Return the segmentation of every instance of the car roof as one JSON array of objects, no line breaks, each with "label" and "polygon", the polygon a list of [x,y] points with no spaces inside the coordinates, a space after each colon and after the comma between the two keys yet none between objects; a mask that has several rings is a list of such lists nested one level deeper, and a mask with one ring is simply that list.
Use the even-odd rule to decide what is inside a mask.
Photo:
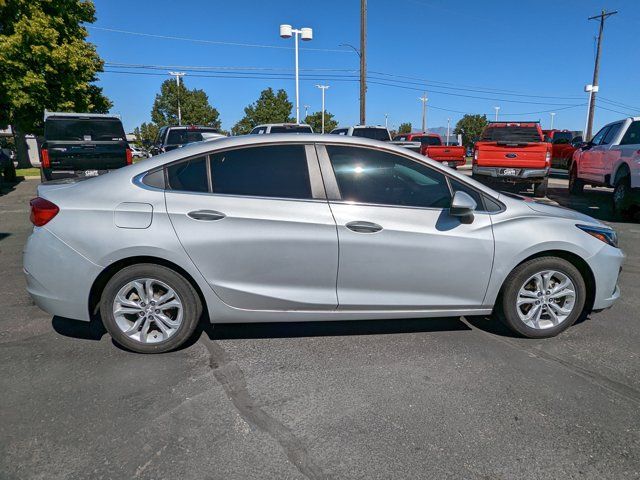
[{"label": "car roof", "polygon": [[302,126],[306,127],[311,125],[303,123],[268,123],[270,124],[265,124],[257,125],[253,128],[265,127],[282,126]]}]

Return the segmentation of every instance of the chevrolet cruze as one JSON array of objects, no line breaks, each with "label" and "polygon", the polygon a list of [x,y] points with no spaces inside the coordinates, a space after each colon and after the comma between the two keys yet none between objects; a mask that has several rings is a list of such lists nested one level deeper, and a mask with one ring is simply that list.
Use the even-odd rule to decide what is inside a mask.
[{"label": "chevrolet cruze", "polygon": [[554,336],[572,325],[581,315],[610,307],[620,294],[617,283],[623,257],[614,231],[596,220],[576,212],[496,192],[471,179],[408,150],[381,142],[353,137],[285,134],[237,137],[190,145],[95,178],[66,180],[42,184],[31,204],[32,233],[25,247],[24,266],[28,290],[37,305],[53,315],[87,321],[97,315],[116,342],[136,352],[162,352],[177,348],[192,335],[201,316],[215,323],[361,319],[393,319],[494,314],[520,335],[536,338]]}]

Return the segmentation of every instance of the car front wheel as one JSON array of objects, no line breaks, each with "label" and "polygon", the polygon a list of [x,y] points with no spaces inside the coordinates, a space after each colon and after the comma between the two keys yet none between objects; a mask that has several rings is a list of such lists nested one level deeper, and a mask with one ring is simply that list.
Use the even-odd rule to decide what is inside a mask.
[{"label": "car front wheel", "polygon": [[545,338],[555,336],[569,327],[578,319],[584,308],[586,297],[586,288],[584,280],[578,269],[565,259],[554,257],[540,257],[525,262],[514,269],[505,281],[498,312],[500,317],[509,328],[520,335],[530,338]]},{"label": "car front wheel", "polygon": [[139,264],[126,267],[115,274],[108,282],[103,292],[100,305],[100,312],[104,326],[117,343],[133,351],[140,353],[160,353],[178,348],[192,335],[197,325],[202,309],[199,298],[193,287],[184,277],[167,267],[151,264]]}]

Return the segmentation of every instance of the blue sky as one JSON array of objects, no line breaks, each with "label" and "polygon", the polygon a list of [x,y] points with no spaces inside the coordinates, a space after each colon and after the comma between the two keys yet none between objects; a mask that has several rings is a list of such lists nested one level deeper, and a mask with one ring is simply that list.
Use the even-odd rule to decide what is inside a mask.
[{"label": "blue sky", "polygon": [[[592,78],[597,22],[586,20],[604,8],[621,12],[606,21],[600,77],[600,95],[609,102],[596,111],[595,127],[630,114],[640,115],[640,57],[637,33],[640,29],[640,0],[482,1],[470,0],[369,0],[368,67],[372,81],[368,86],[367,123],[382,124],[387,113],[391,128],[409,120],[418,129],[421,121],[421,90],[428,91],[428,127],[445,126],[449,117],[453,126],[464,112],[493,114],[495,106],[500,106],[501,119],[541,120],[544,128],[549,125],[550,111],[556,112],[554,127],[581,130],[584,126],[586,95],[582,89]],[[190,72],[183,78],[189,88],[203,88],[220,113],[224,128],[228,129],[243,116],[243,108],[256,99],[263,87],[284,88],[294,99],[294,79],[286,78],[293,74],[293,41],[279,39],[278,28],[281,23],[314,28],[314,40],[300,45],[300,69],[311,78],[301,80],[301,105],[310,105],[310,111],[320,110],[321,97],[316,83],[328,84],[327,107],[342,125],[356,124],[359,116],[358,56],[340,43],[359,43],[359,0],[289,1],[149,1],[96,0],[97,18],[89,37],[104,60],[111,63],[199,67],[252,67],[244,72]],[[150,118],[151,105],[164,77],[165,69],[144,70],[145,74],[101,73],[99,83],[114,104],[112,111],[121,114],[127,132]],[[109,29],[197,40],[201,42],[129,34],[105,30]],[[210,42],[243,43],[281,48],[237,46]],[[106,71],[135,71],[121,67],[106,66]],[[246,71],[265,78],[246,78]]]}]

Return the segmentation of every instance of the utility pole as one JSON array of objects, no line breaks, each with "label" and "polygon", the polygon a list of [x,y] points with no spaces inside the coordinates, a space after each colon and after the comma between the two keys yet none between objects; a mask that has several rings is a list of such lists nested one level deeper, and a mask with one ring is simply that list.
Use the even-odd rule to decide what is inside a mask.
[{"label": "utility pole", "polygon": [[[600,15],[589,17],[588,20],[593,20],[598,19],[600,21],[596,55],[592,85],[594,87],[598,87],[598,82],[601,48],[601,44],[605,20],[610,16],[617,14],[617,11],[607,12],[603,9]],[[591,138],[592,134],[593,121],[595,110],[596,95],[597,89],[591,92],[590,99],[588,116],[586,132],[584,140],[588,142]]]},{"label": "utility pole", "polygon": [[550,130],[553,130],[554,122],[554,118],[556,114],[555,112],[551,112],[550,115],[551,119],[550,126]]},{"label": "utility pole", "polygon": [[325,132],[325,90],[329,88],[331,88],[327,85],[316,85],[317,88],[321,89],[322,95],[322,104],[321,113],[322,117],[321,124],[321,133],[324,134]]},{"label": "utility pole", "polygon": [[446,143],[447,147],[449,145],[450,131],[450,118],[447,118],[447,134]]},{"label": "utility pole", "polygon": [[426,105],[428,100],[426,92],[425,92],[422,97],[418,97],[418,99],[422,101],[422,133],[426,133],[426,127],[427,129],[426,122]]},{"label": "utility pole", "polygon": [[500,109],[500,107],[498,106],[494,106],[495,114],[495,120],[497,123],[498,119],[498,113]]},{"label": "utility pole", "polygon": [[178,118],[178,124],[180,127],[181,123],[181,109],[179,93],[180,93],[180,77],[183,77],[185,74],[185,72],[174,72],[170,71],[168,75],[174,76],[176,77],[177,89],[177,96]]},{"label": "utility pole", "polygon": [[360,49],[359,53],[360,59],[360,124],[365,126],[366,122],[366,48],[367,26],[367,0],[360,0]]}]

